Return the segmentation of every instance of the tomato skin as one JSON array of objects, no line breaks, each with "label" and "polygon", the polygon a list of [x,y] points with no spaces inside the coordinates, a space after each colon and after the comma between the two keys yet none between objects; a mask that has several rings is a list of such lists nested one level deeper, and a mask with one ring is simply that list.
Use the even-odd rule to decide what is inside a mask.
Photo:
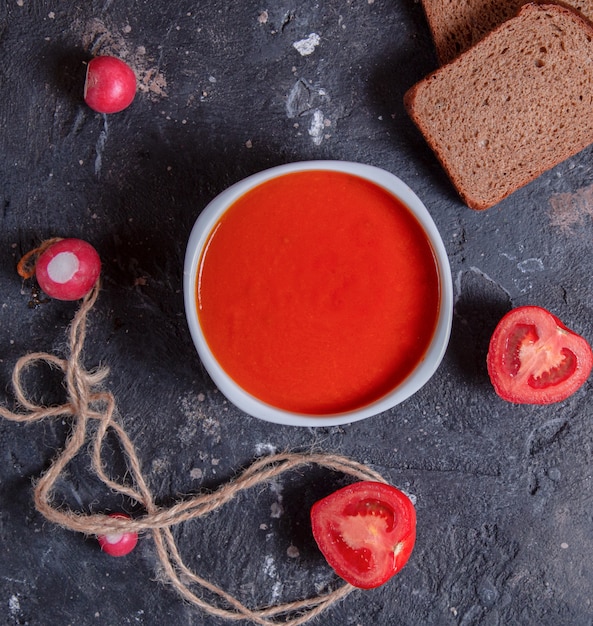
[{"label": "tomato skin", "polygon": [[315,503],[310,511],[313,535],[318,546],[329,564],[341,578],[358,588],[369,589],[382,585],[403,568],[412,553],[416,536],[416,515],[414,506],[406,495],[391,485],[370,481],[362,481],[340,489]]},{"label": "tomato skin", "polygon": [[565,326],[562,321],[548,311],[538,306],[523,306],[512,310],[500,320],[491,338],[487,358],[488,372],[496,393],[505,400],[519,404],[549,404],[559,402],[569,397],[587,381],[593,366],[593,353],[589,344],[585,339]]}]

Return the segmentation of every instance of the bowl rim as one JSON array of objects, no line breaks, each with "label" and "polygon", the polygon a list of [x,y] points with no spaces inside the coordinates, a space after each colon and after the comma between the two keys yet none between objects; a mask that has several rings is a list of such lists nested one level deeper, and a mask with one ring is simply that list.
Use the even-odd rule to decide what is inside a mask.
[{"label": "bowl rim", "polygon": [[[355,162],[334,160],[310,160],[279,165],[251,175],[231,185],[210,201],[197,218],[189,236],[184,263],[183,289],[185,313],[191,336],[203,366],[221,393],[240,410],[254,417],[277,424],[310,427],[323,427],[349,424],[381,413],[402,403],[424,386],[437,370],[444,356],[449,342],[452,324],[453,302],[453,285],[448,257],[442,238],[427,208],[411,188],[394,174],[378,167]],[[240,197],[251,189],[276,177],[291,173],[313,170],[337,171],[363,178],[381,187],[402,201],[413,214],[422,226],[434,251],[439,278],[440,296],[439,314],[433,337],[423,357],[405,380],[394,389],[375,401],[360,408],[335,414],[307,415],[294,413],[267,404],[247,392],[231,379],[218,362],[210,350],[200,326],[195,295],[195,288],[202,249],[215,225],[226,210]]]}]

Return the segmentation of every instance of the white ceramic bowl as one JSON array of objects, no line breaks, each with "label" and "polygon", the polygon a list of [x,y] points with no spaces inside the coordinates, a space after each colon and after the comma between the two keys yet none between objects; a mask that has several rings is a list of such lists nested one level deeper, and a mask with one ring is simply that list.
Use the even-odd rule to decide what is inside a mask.
[{"label": "white ceramic bowl", "polygon": [[[412,190],[396,176],[376,167],[357,163],[327,160],[299,162],[275,167],[253,175],[231,186],[211,201],[199,216],[192,230],[187,247],[184,269],[184,300],[188,325],[200,359],[214,382],[227,399],[249,415],[271,422],[280,424],[313,427],[347,424],[381,413],[399,404],[416,392],[432,377],[441,362],[448,344],[452,322],[453,296],[451,275],[447,254],[438,230],[425,206]],[[224,212],[240,197],[252,188],[278,176],[309,170],[330,170],[358,176],[368,180],[388,191],[406,205],[423,227],[435,254],[440,286],[440,307],[435,331],[424,357],[402,382],[381,398],[361,408],[337,414],[317,415],[299,414],[277,408],[261,401],[241,388],[227,375],[210,350],[200,325],[196,299],[196,282],[202,250],[212,230]]]}]

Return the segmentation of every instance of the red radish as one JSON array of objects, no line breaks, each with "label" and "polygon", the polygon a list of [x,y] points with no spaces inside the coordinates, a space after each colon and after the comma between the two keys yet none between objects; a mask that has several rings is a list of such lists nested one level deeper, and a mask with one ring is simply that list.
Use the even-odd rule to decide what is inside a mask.
[{"label": "red radish", "polygon": [[85,296],[92,288],[98,279],[101,269],[101,263],[99,255],[91,245],[83,240],[72,238],[58,240],[44,250],[36,261],[35,274],[40,287],[50,297],[61,300],[77,300]]},{"label": "red radish", "polygon": [[[138,534],[135,532],[125,532],[118,534],[113,534],[101,535],[97,538],[102,551],[111,556],[118,557],[124,556],[130,553],[136,546],[138,539]],[[113,513],[109,517],[121,519],[130,519],[129,516],[119,513]]]},{"label": "red radish", "polygon": [[134,72],[125,62],[115,57],[107,56],[100,56],[92,59],[88,64],[86,79],[84,89],[84,99],[88,106],[99,113],[113,113],[120,112],[131,104],[135,96],[137,84]]}]

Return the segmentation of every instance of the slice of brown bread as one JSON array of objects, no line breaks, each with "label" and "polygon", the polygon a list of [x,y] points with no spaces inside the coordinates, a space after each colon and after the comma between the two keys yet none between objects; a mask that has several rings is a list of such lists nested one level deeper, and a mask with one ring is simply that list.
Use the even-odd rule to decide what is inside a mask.
[{"label": "slice of brown bread", "polygon": [[[529,2],[529,0],[421,0],[435,45],[439,61],[443,64],[449,62],[483,38],[486,34],[517,14],[521,6]],[[593,0],[561,0],[559,3],[576,9],[593,22]]]},{"label": "slice of brown bread", "polygon": [[573,10],[554,4],[526,4],[517,16],[507,21],[451,63],[440,68],[412,87],[403,97],[406,109],[443,166],[464,201],[473,209],[485,209],[497,203],[547,170],[580,151],[593,142],[593,25]]}]

